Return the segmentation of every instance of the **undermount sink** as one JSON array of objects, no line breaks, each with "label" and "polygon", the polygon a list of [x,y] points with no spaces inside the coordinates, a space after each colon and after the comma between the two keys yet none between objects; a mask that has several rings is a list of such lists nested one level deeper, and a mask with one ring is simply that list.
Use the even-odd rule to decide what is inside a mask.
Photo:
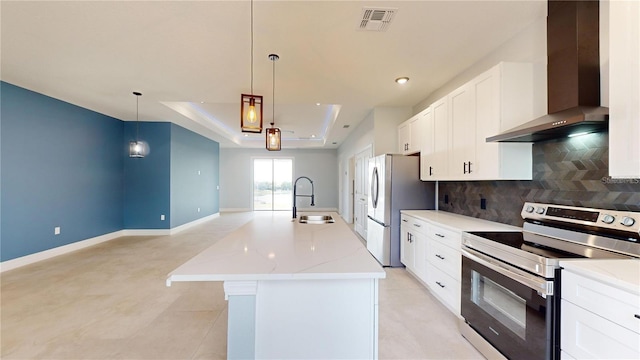
[{"label": "undermount sink", "polygon": [[328,215],[302,215],[298,218],[300,223],[313,224],[325,224],[334,223],[335,221],[332,216]]}]

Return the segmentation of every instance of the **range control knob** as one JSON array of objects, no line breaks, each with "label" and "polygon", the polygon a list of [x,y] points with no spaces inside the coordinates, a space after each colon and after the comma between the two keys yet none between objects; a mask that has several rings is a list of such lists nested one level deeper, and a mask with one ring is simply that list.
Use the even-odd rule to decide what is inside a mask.
[{"label": "range control knob", "polygon": [[635,220],[633,218],[629,217],[623,217],[620,223],[623,225],[628,227],[632,226],[635,222]]},{"label": "range control knob", "polygon": [[608,215],[604,215],[601,221],[606,224],[611,224],[615,221],[615,217],[607,214]]},{"label": "range control knob", "polygon": [[528,213],[533,213],[533,212],[535,208],[533,206],[529,205],[525,208],[525,211]]},{"label": "range control knob", "polygon": [[542,207],[538,207],[536,210],[536,213],[539,214],[543,214],[545,211],[546,210]]}]

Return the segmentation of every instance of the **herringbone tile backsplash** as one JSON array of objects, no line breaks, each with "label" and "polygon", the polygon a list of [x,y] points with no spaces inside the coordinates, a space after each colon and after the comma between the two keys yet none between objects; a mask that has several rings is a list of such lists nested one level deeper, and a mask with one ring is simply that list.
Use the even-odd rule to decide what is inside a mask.
[{"label": "herringbone tile backsplash", "polygon": [[[522,227],[521,209],[525,201],[618,210],[640,211],[640,179],[609,179],[608,174],[608,133],[599,133],[579,137],[541,142],[533,145],[533,181],[485,181],[439,182],[438,207],[442,210]],[[486,198],[486,209],[480,209],[480,198]],[[448,195],[448,203],[445,203],[445,195]]]}]

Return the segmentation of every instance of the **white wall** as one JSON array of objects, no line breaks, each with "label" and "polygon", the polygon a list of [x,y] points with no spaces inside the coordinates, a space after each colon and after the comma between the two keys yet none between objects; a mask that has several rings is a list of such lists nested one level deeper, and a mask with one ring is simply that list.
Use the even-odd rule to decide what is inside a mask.
[{"label": "white wall", "polygon": [[412,109],[409,107],[382,107],[374,109],[374,155],[379,155],[387,153],[398,153],[398,140],[397,129],[398,125],[407,120],[412,116]]},{"label": "white wall", "polygon": [[[278,152],[269,152],[263,149],[248,149],[220,148],[220,211],[247,211],[252,210],[252,159],[257,157],[266,158],[293,158],[293,166],[294,180],[300,176],[307,176],[314,181],[315,195],[315,208],[309,207],[309,199],[303,198],[298,199],[298,210],[338,211],[338,164],[337,151],[333,149],[323,150],[314,150],[298,149],[292,150],[284,149]],[[309,183],[300,181],[298,189],[300,193],[310,193]]]},{"label": "white wall", "polygon": [[[493,51],[484,58],[456,76],[440,88],[430,94],[423,100],[413,107],[413,114],[417,114],[431,104],[488,69],[502,61],[517,62],[533,62],[547,65],[546,35],[547,37],[546,16],[534,22],[528,27]],[[608,106],[609,100],[609,1],[600,1],[600,30],[601,106]]]},{"label": "white wall", "polygon": [[485,71],[502,61],[517,62],[531,62],[545,64],[547,63],[546,38],[546,16],[536,21],[512,38],[490,53],[484,58],[456,76],[440,88],[430,94],[423,100],[413,107],[413,113],[416,114],[426,108],[431,104]]},{"label": "white wall", "polygon": [[380,107],[372,110],[360,124],[356,127],[345,141],[338,149],[338,159],[341,168],[340,179],[340,205],[339,212],[346,221],[350,221],[352,218],[351,210],[348,205],[350,204],[350,183],[354,176],[351,172],[354,165],[349,162],[354,156],[371,146],[375,155],[397,152],[397,126],[404,121],[411,117],[411,107]]}]

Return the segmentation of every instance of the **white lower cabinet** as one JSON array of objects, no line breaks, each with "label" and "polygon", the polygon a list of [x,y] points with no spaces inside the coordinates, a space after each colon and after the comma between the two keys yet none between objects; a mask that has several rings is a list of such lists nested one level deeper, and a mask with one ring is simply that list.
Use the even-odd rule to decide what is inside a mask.
[{"label": "white lower cabinet", "polygon": [[427,284],[434,294],[456,315],[460,315],[461,264],[461,232],[455,232],[445,229],[434,224],[429,224],[429,228],[427,242],[426,246],[427,250]]},{"label": "white lower cabinet", "polygon": [[425,284],[432,293],[447,307],[458,316],[460,312],[460,287],[461,253],[460,249],[461,243],[461,232],[455,232],[441,227],[435,224],[402,213],[401,218],[401,260],[410,272]]},{"label": "white lower cabinet", "polygon": [[426,222],[410,216],[401,215],[401,262],[415,275],[419,278],[424,281],[425,275],[426,265],[424,260],[425,256],[426,236],[425,232],[427,228]]},{"label": "white lower cabinet", "polygon": [[459,276],[457,279],[445,273],[431,263],[427,261],[427,279],[426,283],[433,294],[448,308],[456,315],[460,315],[460,281]]},{"label": "white lower cabinet", "polygon": [[562,273],[561,325],[561,347],[564,359],[640,359],[640,296],[602,282],[565,270]]}]

